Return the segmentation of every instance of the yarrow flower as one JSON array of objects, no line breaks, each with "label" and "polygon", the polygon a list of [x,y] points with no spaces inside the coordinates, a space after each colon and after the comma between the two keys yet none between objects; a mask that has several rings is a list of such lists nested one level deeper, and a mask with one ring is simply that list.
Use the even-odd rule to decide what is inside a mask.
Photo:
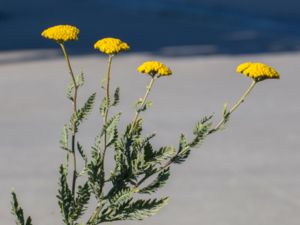
[{"label": "yarrow flower", "polygon": [[129,46],[126,42],[121,41],[120,39],[114,38],[108,37],[110,38],[104,38],[100,40],[99,40],[94,44],[94,48],[106,54],[111,55],[117,54],[117,53],[129,50],[130,47]]},{"label": "yarrow flower", "polygon": [[43,37],[56,41],[60,43],[65,43],[63,42],[69,41],[78,40],[78,36],[80,31],[77,27],[69,25],[57,25],[55,26],[54,26],[44,30],[41,34]]},{"label": "yarrow flower", "polygon": [[137,68],[137,71],[141,73],[144,73],[149,75],[154,76],[157,74],[160,76],[168,76],[172,74],[172,72],[167,66],[162,63],[155,61],[149,61],[145,62]]},{"label": "yarrow flower", "polygon": [[253,79],[258,82],[266,79],[279,79],[280,77],[279,73],[273,68],[265,64],[257,62],[246,62],[241,64],[237,67],[236,72],[240,73]]}]

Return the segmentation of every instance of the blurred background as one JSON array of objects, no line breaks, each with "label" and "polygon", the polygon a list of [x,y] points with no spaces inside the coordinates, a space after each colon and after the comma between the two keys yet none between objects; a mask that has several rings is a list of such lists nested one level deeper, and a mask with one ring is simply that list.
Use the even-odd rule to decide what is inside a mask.
[{"label": "blurred background", "polygon": [[[66,44],[71,56],[73,66],[76,72],[84,71],[86,75],[86,85],[79,94],[81,105],[90,93],[97,90],[99,102],[103,95],[98,85],[106,70],[107,58],[93,49],[94,42],[104,37],[117,37],[129,43],[132,51],[116,56],[113,62],[112,87],[121,86],[121,103],[119,108],[123,113],[121,129],[132,119],[134,101],[143,95],[148,78],[136,72],[136,67],[146,60],[160,60],[172,68],[174,76],[159,79],[150,96],[154,103],[150,111],[145,113],[145,135],[157,130],[156,146],[170,144],[177,146],[179,134],[183,132],[191,136],[193,126],[204,115],[213,114],[217,123],[225,102],[232,106],[252,81],[235,73],[236,66],[245,61],[260,61],[275,67],[281,75],[281,79],[264,81],[257,86],[242,106],[234,113],[227,129],[207,139],[203,146],[193,152],[187,163],[173,168],[171,180],[157,196],[171,196],[170,204],[157,215],[142,222],[127,222],[115,224],[230,225],[300,225],[300,145],[299,141],[300,131],[299,77],[300,63],[300,2],[296,0],[275,1],[267,0],[153,0],[149,1],[135,0],[0,0],[0,104],[0,225],[14,225],[14,219],[10,214],[10,192],[14,187],[27,214],[32,215],[34,224],[52,225],[61,223],[56,198],[58,167],[65,157],[59,146],[58,141],[61,129],[68,120],[71,112],[71,106],[64,96],[68,76],[65,63],[59,48],[54,42],[42,38],[40,34],[44,29],[57,24],[71,24],[81,29],[80,40]],[[82,127],[78,138],[88,150],[92,144],[98,128],[99,115],[95,108],[91,117]]]},{"label": "blurred background", "polygon": [[299,11],[300,3],[295,0],[278,1],[258,0],[247,0],[243,1],[233,0],[160,0],[145,1],[135,0],[52,0],[29,0],[25,1],[9,0],[1,0],[0,15],[1,37],[0,50],[16,50],[53,48],[53,43],[40,39],[40,32],[46,27],[63,23],[76,25],[82,30],[80,40],[73,48],[79,53],[90,53],[92,44],[100,37],[107,36],[117,36],[132,43],[132,52],[153,52],[160,54],[173,56],[219,54],[238,54],[293,51],[297,51],[300,46],[300,32],[298,28],[300,21]]}]

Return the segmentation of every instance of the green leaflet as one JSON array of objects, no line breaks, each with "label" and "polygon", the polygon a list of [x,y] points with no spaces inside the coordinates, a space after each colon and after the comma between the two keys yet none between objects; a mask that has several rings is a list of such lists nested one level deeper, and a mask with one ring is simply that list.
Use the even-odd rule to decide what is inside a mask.
[{"label": "green leaflet", "polygon": [[188,142],[183,134],[181,134],[180,138],[178,151],[174,158],[171,160],[175,163],[180,164],[184,162],[188,157],[190,154],[190,152],[191,150],[189,145]]},{"label": "green leaflet", "polygon": [[77,87],[79,87],[83,86],[85,81],[84,74],[82,71],[76,78],[75,76],[76,82]]},{"label": "green leaflet", "polygon": [[113,116],[108,120],[107,124],[103,125],[103,126],[100,137],[101,136],[102,138],[106,132],[107,139],[107,143],[106,146],[108,147],[116,142],[116,141],[118,137],[118,132],[117,127],[120,120],[121,114],[122,113],[117,113],[117,114]]},{"label": "green leaflet", "polygon": [[74,86],[73,81],[69,81],[67,86],[66,89],[66,95],[69,100],[73,101],[74,99],[73,98],[73,94]]},{"label": "green leaflet", "polygon": [[16,224],[19,225],[32,225],[32,221],[30,215],[25,221],[23,210],[19,204],[16,196],[15,192],[13,192],[11,193],[12,197],[11,203],[12,207],[11,211],[12,213],[16,218]]},{"label": "green leaflet", "polygon": [[87,162],[88,164],[88,159],[81,144],[78,142],[77,143],[77,148],[80,155],[84,161],[86,166]]},{"label": "green leaflet", "polygon": [[174,147],[170,146],[162,147],[157,151],[153,151],[153,149],[150,143],[148,143],[145,147],[145,161],[152,164],[160,164],[162,161],[169,160],[175,155],[176,151]]},{"label": "green leaflet", "polygon": [[109,106],[110,106],[110,99],[107,100],[107,99],[106,95],[102,100],[100,106],[99,111],[100,109],[100,113],[103,119],[105,118],[105,115]]},{"label": "green leaflet", "polygon": [[66,168],[62,165],[61,165],[59,170],[60,176],[58,193],[57,196],[58,200],[58,204],[60,208],[61,214],[63,218],[63,222],[67,225],[70,225],[71,223],[71,217],[74,206],[74,201],[72,193],[68,185],[67,180],[67,175],[68,173],[67,168]]},{"label": "green leaflet", "polygon": [[105,179],[104,175],[104,171],[102,170],[102,166],[103,162],[101,154],[97,154],[97,156],[94,152],[94,154],[91,161],[89,162],[87,166],[87,170],[88,180],[91,187],[92,192],[94,193],[95,197],[99,199],[101,197],[102,193],[101,187],[103,186]]},{"label": "green leaflet", "polygon": [[113,101],[111,104],[111,106],[117,106],[120,100],[120,87],[118,87],[115,89]]},{"label": "green leaflet", "polygon": [[139,108],[137,110],[138,113],[143,112],[149,109],[152,105],[153,104],[152,101],[146,101],[148,102],[144,103],[144,105],[140,106],[138,104]]},{"label": "green leaflet", "polygon": [[87,207],[90,197],[90,189],[87,181],[83,186],[78,186],[78,189],[76,197],[72,195],[72,193],[68,185],[67,180],[67,169],[65,166],[61,165],[59,170],[60,176],[58,195],[57,195],[59,207],[60,207],[61,213],[63,217],[63,222],[68,225],[72,225],[78,219],[82,216]]},{"label": "green leaflet", "polygon": [[87,100],[82,108],[78,110],[77,115],[77,121],[75,122],[79,123],[83,121],[91,111],[93,107],[95,101],[96,93],[93,93]]},{"label": "green leaflet", "polygon": [[69,145],[69,136],[67,124],[66,126],[65,124],[62,130],[59,143],[60,143],[60,148],[62,149],[70,152]]},{"label": "green leaflet", "polygon": [[132,199],[133,195],[135,192],[136,191],[130,188],[124,188],[117,192],[109,199],[111,206],[117,208],[123,206],[124,204],[129,203]]},{"label": "green leaflet", "polygon": [[114,172],[110,176],[114,178],[119,176],[120,178],[120,174],[125,174],[128,169],[128,164],[126,158],[125,152],[124,151],[125,147],[124,143],[122,139],[118,140],[117,140],[114,147],[114,155],[115,167]]},{"label": "green leaflet", "polygon": [[[66,90],[66,94],[67,98],[71,100],[71,101],[75,100],[73,99],[73,95],[74,85],[73,80],[72,80],[68,82]],[[84,85],[84,75],[82,71],[78,76],[75,77],[76,84],[78,88]]]},{"label": "green leaflet", "polygon": [[212,116],[208,116],[210,117],[204,117],[201,121],[196,124],[193,131],[194,137],[194,139],[190,142],[188,142],[184,134],[181,134],[179,142],[179,147],[177,153],[173,159],[172,160],[173,163],[177,163],[178,164],[182,163],[187,159],[190,154],[191,148],[196,147],[203,142],[204,139],[212,132],[211,128],[212,124],[212,122],[210,122],[212,118]]},{"label": "green leaflet", "polygon": [[112,101],[112,103],[110,97],[108,100],[106,96],[102,99],[101,103],[99,108],[101,116],[103,117],[101,118],[105,118],[105,115],[108,109],[109,108],[113,106],[117,106],[120,100],[120,89],[118,86],[115,90]]},{"label": "green leaflet", "polygon": [[74,209],[71,216],[73,221],[75,221],[79,219],[83,214],[87,208],[87,205],[90,199],[91,191],[90,193],[90,188],[88,184],[88,182],[87,182],[82,186],[80,186],[78,187],[77,196],[74,203]]},{"label": "green leaflet", "polygon": [[[86,118],[87,119],[88,114],[91,112],[95,101],[96,93],[93,93],[87,100],[82,108],[78,109],[77,112],[72,114],[70,121],[70,128],[72,131],[73,132],[77,132],[78,127],[82,121],[83,122]],[[74,129],[76,130],[73,130]]]},{"label": "green leaflet", "polygon": [[224,121],[222,127],[219,129],[224,129],[226,126],[229,120],[231,112],[230,114],[230,110],[228,110],[228,106],[227,103],[225,103],[223,109],[223,113],[222,113]]},{"label": "green leaflet", "polygon": [[204,117],[201,121],[196,124],[194,128],[193,133],[195,137],[194,138],[189,144],[190,147],[196,147],[201,144],[206,137],[210,132],[212,124],[211,120],[212,118],[212,116],[208,116],[210,117]]},{"label": "green leaflet", "polygon": [[147,186],[143,188],[138,191],[140,193],[146,194],[150,194],[155,192],[159,189],[163,187],[166,183],[170,176],[170,168],[168,167],[160,172],[157,176],[154,181],[153,181]]},{"label": "green leaflet", "polygon": [[141,220],[153,215],[154,215],[163,207],[168,203],[168,197],[157,200],[158,199],[152,199],[144,200],[142,199],[134,201],[129,201],[125,204],[122,204],[117,207],[112,207],[114,208],[109,207],[103,210],[101,215],[98,219],[97,224],[105,222],[110,222],[124,220]]},{"label": "green leaflet", "polygon": [[154,215],[163,207],[168,203],[168,197],[157,200],[158,199],[141,200],[143,199],[141,199],[131,203],[130,205],[123,210],[122,215],[122,219],[133,220],[141,220],[153,215]]}]

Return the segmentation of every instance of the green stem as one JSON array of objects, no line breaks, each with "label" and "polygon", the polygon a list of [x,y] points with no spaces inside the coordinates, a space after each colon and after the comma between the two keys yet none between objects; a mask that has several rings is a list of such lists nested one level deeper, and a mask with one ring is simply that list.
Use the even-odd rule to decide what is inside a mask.
[{"label": "green stem", "polygon": [[141,102],[140,105],[139,109],[136,110],[135,115],[133,119],[133,121],[130,129],[129,134],[131,133],[134,127],[135,126],[138,119],[139,113],[140,115],[140,108],[141,110],[144,106],[151,90],[155,81],[158,78],[153,76],[151,79],[150,83],[147,86],[147,87],[144,97],[143,97]]},{"label": "green stem", "polygon": [[[107,74],[106,79],[106,107],[104,115],[104,126],[106,126],[108,118],[108,116],[110,105],[110,82],[111,78],[110,77],[111,71],[111,67],[113,55],[109,55],[108,64]],[[105,157],[107,149],[107,133],[105,129],[104,134],[104,147],[102,159],[102,169],[104,172],[104,165]],[[100,192],[102,192],[103,187],[104,183],[100,189]]]},{"label": "green stem", "polygon": [[97,217],[97,215],[101,212],[102,208],[102,205],[97,205],[96,209],[95,210],[89,219],[86,224],[88,225],[93,224],[93,222]]},{"label": "green stem", "polygon": [[[72,135],[71,148],[73,165],[73,169],[72,188],[72,193],[74,197],[76,186],[77,173],[76,164],[76,153],[75,149],[76,137],[76,120],[75,120],[72,125]],[[65,47],[63,43],[60,43],[61,48],[63,52],[65,60],[66,60],[70,75],[73,82],[74,88],[73,105],[73,109],[74,113],[76,116],[77,118],[77,103],[78,85],[77,87],[75,76],[72,69],[70,62],[70,60]]]},{"label": "green stem", "polygon": [[[108,116],[110,105],[110,77],[111,67],[113,55],[109,55],[108,64],[107,76],[106,79],[107,79],[106,84],[106,107],[104,115],[104,125],[106,125],[107,124]],[[104,153],[105,155],[107,140],[107,134],[105,130],[104,135]]]},{"label": "green stem", "polygon": [[[106,78],[106,108],[104,114],[104,118],[103,120],[104,126],[107,124],[108,116],[110,105],[110,81],[111,67],[113,55],[109,55],[108,64],[108,66]],[[95,219],[96,219],[98,214],[101,212],[102,208],[102,203],[99,202],[98,205],[94,211],[89,219],[88,218],[87,224],[92,224]],[[105,130],[104,133],[104,146],[102,160],[101,166],[101,170],[104,171],[104,167],[105,157],[107,149],[107,134]],[[100,188],[100,193],[101,193],[103,189],[104,183],[103,183]]]},{"label": "green stem", "polygon": [[[230,109],[226,116],[228,117],[230,115],[240,106],[240,104],[244,102],[246,97],[247,97],[255,86],[257,82],[254,79],[253,81],[249,87],[244,93],[234,106]],[[212,133],[216,131],[223,125],[226,120],[226,119],[224,116],[223,119],[208,133]]]}]

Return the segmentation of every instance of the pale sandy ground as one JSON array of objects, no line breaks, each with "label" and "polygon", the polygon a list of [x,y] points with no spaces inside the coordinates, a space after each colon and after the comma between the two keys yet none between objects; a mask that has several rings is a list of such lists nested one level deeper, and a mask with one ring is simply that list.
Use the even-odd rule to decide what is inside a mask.
[{"label": "pale sandy ground", "polygon": [[[281,80],[265,81],[257,86],[246,102],[233,116],[229,128],[218,134],[209,137],[201,148],[194,151],[187,163],[173,168],[171,180],[159,195],[170,195],[171,203],[156,216],[141,222],[127,222],[115,224],[133,224],[212,225],[299,225],[300,221],[300,125],[299,82],[300,54],[290,54],[268,55],[159,58],[174,70],[174,76],[159,79],[151,95],[154,104],[151,110],[144,114],[146,127],[145,132],[158,131],[157,144],[177,144],[178,135],[183,131],[190,134],[194,123],[203,116],[214,112],[217,122],[224,102],[233,103],[249,85],[250,80],[234,72],[237,64],[249,60],[262,61],[276,67],[281,74]],[[0,100],[1,104],[0,133],[0,225],[14,225],[13,218],[10,214],[10,192],[13,186],[16,190],[26,213],[32,215],[34,223],[46,225],[61,224],[55,196],[57,187],[57,170],[59,163],[63,161],[64,153],[58,148],[58,140],[61,128],[68,119],[71,106],[64,97],[64,91],[67,80],[66,65],[62,58],[44,60],[0,64]],[[132,118],[133,108],[133,101],[143,94],[148,77],[136,73],[135,68],[145,60],[153,59],[152,55],[124,54],[113,62],[113,86],[121,85],[122,100],[119,108],[123,113],[122,126]],[[106,59],[95,55],[72,58],[76,72],[82,70],[86,73],[87,84],[80,94],[82,100],[97,87],[99,79],[105,72]],[[83,126],[79,135],[86,148],[91,145],[97,129],[97,110],[94,110],[93,115]],[[8,54],[1,53],[0,57],[3,61]],[[33,52],[29,54],[41,54]]]}]

